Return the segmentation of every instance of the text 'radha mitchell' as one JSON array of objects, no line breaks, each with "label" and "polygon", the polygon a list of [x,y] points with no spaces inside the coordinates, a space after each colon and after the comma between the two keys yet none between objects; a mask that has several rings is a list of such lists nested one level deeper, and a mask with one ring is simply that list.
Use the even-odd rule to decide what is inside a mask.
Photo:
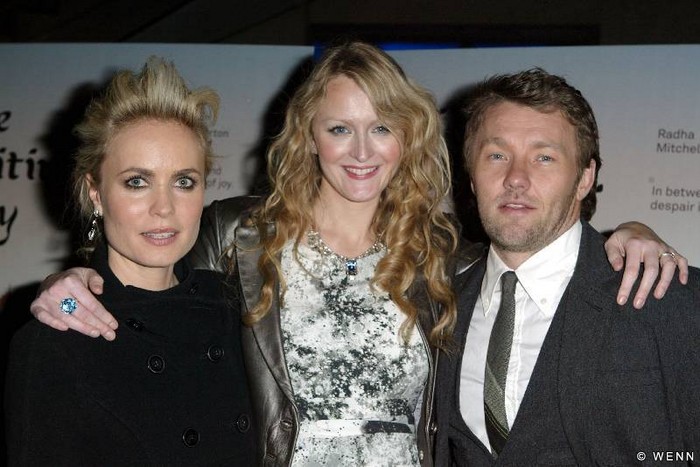
[{"label": "text 'radha mitchell'", "polygon": [[682,129],[668,130],[670,129],[658,129],[658,139],[656,149],[656,153],[669,154],[700,154],[700,144],[695,143],[695,136],[693,131]]}]

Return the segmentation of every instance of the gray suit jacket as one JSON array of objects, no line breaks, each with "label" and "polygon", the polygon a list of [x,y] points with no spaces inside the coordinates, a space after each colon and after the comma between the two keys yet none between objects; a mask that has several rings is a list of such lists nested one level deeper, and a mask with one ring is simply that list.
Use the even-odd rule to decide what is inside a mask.
[{"label": "gray suit jacket", "polygon": [[642,311],[616,304],[616,295],[622,276],[611,269],[603,249],[604,238],[585,222],[575,272],[555,314],[506,446],[496,462],[466,426],[459,413],[459,378],[462,354],[470,319],[485,271],[485,260],[456,279],[461,313],[456,330],[457,352],[449,358],[442,358],[438,373],[436,407],[435,411],[438,423],[436,465],[659,465],[659,452],[672,453],[673,462],[683,465],[700,462],[700,316],[699,270],[691,268],[689,285],[672,284],[663,300],[649,299]]}]

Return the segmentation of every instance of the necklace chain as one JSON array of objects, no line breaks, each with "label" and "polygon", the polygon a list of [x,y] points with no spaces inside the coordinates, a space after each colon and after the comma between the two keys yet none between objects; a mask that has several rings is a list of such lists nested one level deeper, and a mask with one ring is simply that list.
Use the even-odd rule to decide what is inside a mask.
[{"label": "necklace chain", "polygon": [[307,239],[309,247],[324,257],[329,257],[341,263],[345,268],[346,275],[351,276],[356,276],[358,271],[357,264],[357,260],[361,259],[384,250],[386,246],[377,237],[372,245],[365,251],[359,255],[354,257],[348,257],[337,253],[330,248],[321,237],[320,233],[311,228],[307,234]]}]

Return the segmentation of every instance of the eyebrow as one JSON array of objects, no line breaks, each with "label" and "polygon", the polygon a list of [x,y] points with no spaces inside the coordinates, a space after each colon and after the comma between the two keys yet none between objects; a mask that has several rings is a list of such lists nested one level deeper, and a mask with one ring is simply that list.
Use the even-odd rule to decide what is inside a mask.
[{"label": "eyebrow", "polygon": [[177,176],[186,175],[194,173],[196,174],[200,174],[200,171],[195,168],[186,168],[188,169],[183,169],[176,172],[175,173],[174,175]]},{"label": "eyebrow", "polygon": [[[537,141],[531,146],[537,149],[550,148],[554,149],[558,151],[563,152],[564,151],[563,147],[559,144],[542,141]],[[486,139],[482,141],[481,148],[489,144],[493,144],[500,147],[505,147],[509,145],[503,138],[499,137],[486,138]]]},{"label": "eyebrow", "polygon": [[[140,175],[151,177],[155,175],[154,171],[148,169],[137,167],[130,167],[118,173],[120,175],[130,173],[136,173]],[[176,171],[173,175],[178,176],[186,175],[194,173],[197,174],[202,174],[199,170],[195,168],[187,168]]]}]

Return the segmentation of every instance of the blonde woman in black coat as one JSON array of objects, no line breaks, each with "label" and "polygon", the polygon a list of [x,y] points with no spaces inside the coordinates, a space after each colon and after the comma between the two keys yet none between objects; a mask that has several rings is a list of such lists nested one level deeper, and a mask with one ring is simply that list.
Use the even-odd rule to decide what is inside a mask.
[{"label": "blonde woman in black coat", "polygon": [[[9,464],[30,466],[91,465],[252,465],[255,451],[251,412],[240,349],[240,317],[224,298],[224,276],[210,271],[194,270],[183,258],[197,238],[203,205],[205,181],[212,157],[208,126],[218,110],[218,95],[209,89],[189,90],[172,64],[152,58],[138,74],[127,71],[118,73],[102,98],[92,103],[77,131],[83,143],[76,157],[75,192],[83,215],[91,220],[88,236],[92,245],[90,264],[104,279],[104,292],[99,298],[121,325],[120,338],[113,343],[72,332],[60,332],[36,322],[28,323],[13,339],[7,377],[6,405]],[[72,313],[79,304],[68,296],[60,304],[64,313]]]}]

